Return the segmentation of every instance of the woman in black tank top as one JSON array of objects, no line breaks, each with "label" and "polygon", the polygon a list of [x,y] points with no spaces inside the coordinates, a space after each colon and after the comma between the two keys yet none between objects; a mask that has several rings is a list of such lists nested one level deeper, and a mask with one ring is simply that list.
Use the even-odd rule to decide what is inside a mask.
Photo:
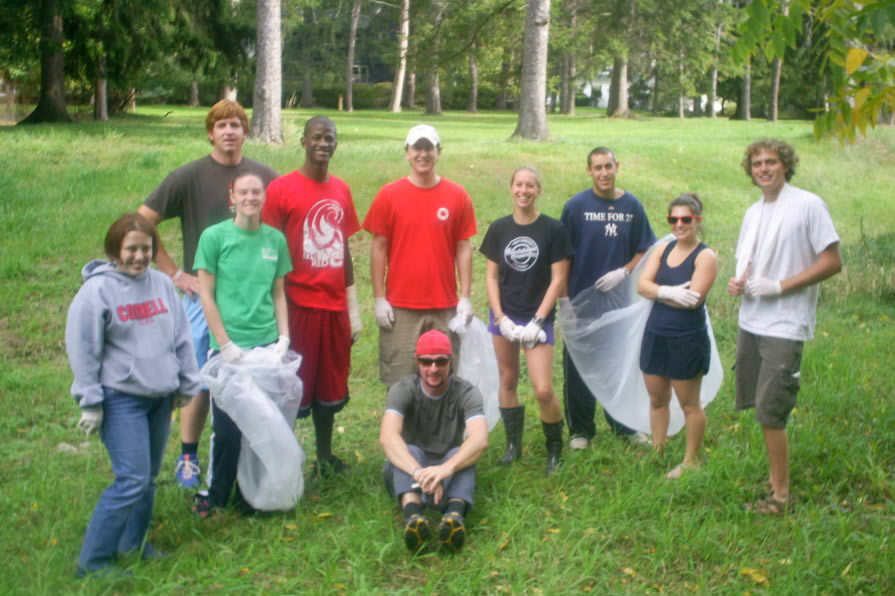
[{"label": "woman in black tank top", "polygon": [[658,245],[651,254],[638,283],[638,292],[644,297],[655,301],[646,325],[641,350],[640,365],[651,401],[650,418],[654,450],[661,451],[666,444],[670,413],[669,406],[672,388],[685,415],[686,433],[686,447],[684,461],[665,475],[670,479],[678,478],[686,469],[698,467],[706,420],[700,401],[701,379],[709,369],[710,345],[707,332],[704,302],[717,274],[717,258],[714,252],[699,241],[698,234],[702,217],[702,204],[694,193],[685,193],[671,202],[668,213],[668,219],[674,239],[667,243]]}]

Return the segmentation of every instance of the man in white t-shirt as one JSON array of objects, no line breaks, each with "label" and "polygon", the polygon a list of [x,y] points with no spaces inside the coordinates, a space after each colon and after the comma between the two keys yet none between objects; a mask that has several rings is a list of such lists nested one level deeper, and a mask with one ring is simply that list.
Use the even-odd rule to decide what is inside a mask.
[{"label": "man in white t-shirt", "polygon": [[727,291],[732,296],[741,296],[736,359],[736,410],[755,408],[757,421],[761,424],[768,454],[770,494],[746,507],[755,513],[778,514],[786,512],[790,503],[788,445],[785,427],[799,388],[801,356],[804,342],[814,336],[818,283],[841,271],[839,239],[825,203],[816,195],[790,185],[798,160],[795,150],[782,140],[763,139],[753,143],[746,149],[742,165],[746,173],[762,191],[762,199],[746,210],[736,250],[736,273],[728,282]]}]

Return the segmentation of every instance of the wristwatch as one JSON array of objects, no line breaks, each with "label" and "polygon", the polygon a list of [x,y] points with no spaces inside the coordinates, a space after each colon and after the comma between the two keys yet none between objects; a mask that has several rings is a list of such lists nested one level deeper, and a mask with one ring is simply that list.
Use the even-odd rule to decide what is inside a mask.
[{"label": "wristwatch", "polygon": [[531,320],[531,322],[535,323],[538,327],[543,328],[543,327],[545,320],[544,318],[536,316],[534,316]]}]

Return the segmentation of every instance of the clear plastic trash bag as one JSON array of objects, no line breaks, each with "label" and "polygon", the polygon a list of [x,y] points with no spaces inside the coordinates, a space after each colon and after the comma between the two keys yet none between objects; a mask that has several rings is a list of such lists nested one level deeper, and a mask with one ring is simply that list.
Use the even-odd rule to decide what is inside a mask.
[{"label": "clear plastic trash bag", "polygon": [[471,383],[478,388],[483,397],[484,412],[489,431],[493,429],[500,419],[499,402],[499,372],[491,336],[485,324],[475,316],[467,326],[463,324],[462,316],[456,316],[449,323],[448,328],[460,337],[460,356],[456,372],[457,376]]},{"label": "clear plastic trash bag", "polygon": [[303,493],[303,479],[301,471],[305,456],[293,432],[293,426],[302,398],[302,383],[297,374],[302,356],[290,351],[282,361],[270,346],[251,349],[237,364],[226,364],[219,356],[209,360],[200,371],[200,377],[208,387],[215,402],[234,422],[242,432],[242,442],[238,464],[237,479],[242,495],[253,508],[262,511],[285,511],[294,508]]},{"label": "clear plastic trash bag", "polygon": [[[581,377],[591,392],[614,419],[635,430],[646,433],[651,433],[649,418],[650,401],[639,365],[641,343],[645,327],[653,302],[642,297],[636,292],[637,282],[649,256],[659,243],[655,243],[648,251],[628,279],[610,292],[602,292],[592,287],[581,292],[572,300],[561,300],[557,320],[562,331],[564,343]],[[706,320],[710,342],[710,367],[702,382],[700,400],[703,408],[714,399],[723,382],[723,371],[709,316],[706,310]],[[669,436],[676,434],[684,425],[684,415],[674,394],[670,406]],[[672,240],[671,235],[662,240]]]}]

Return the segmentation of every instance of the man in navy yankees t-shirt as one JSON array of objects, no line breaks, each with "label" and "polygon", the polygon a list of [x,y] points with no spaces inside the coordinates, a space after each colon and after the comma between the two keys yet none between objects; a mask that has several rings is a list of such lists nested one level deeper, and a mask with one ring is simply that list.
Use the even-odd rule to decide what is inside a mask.
[{"label": "man in navy yankees t-shirt", "polygon": [[[569,278],[569,296],[573,298],[582,291],[593,285],[598,291],[610,292],[626,279],[655,239],[642,204],[634,195],[616,187],[616,178],[620,165],[612,151],[605,147],[597,147],[589,153],[587,170],[593,181],[593,187],[575,194],[564,206],[561,220],[569,233],[574,251]],[[570,448],[584,449],[597,432],[594,421],[596,401],[581,378],[567,350],[563,352],[565,410],[571,436]],[[608,423],[615,433],[621,435],[635,435],[634,431],[617,422],[604,412]]]}]

